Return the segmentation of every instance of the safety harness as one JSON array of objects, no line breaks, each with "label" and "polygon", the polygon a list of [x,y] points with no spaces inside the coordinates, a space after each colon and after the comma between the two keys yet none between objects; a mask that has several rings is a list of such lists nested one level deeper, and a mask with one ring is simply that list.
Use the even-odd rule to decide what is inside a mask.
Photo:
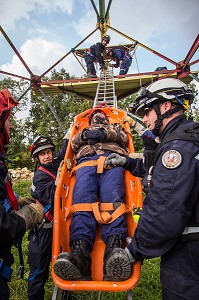
[{"label": "safety harness", "polygon": [[97,57],[92,53],[90,48],[89,47],[86,51],[85,49],[84,57],[88,56],[92,56],[97,62]]},{"label": "safety harness", "polygon": [[[74,204],[71,206],[66,208],[65,213],[65,219],[68,219],[70,215],[76,212],[84,211],[88,211],[93,212],[94,216],[97,221],[98,222],[102,224],[109,224],[111,223],[123,214],[125,213],[132,212],[134,207],[130,207],[126,205],[126,204],[122,202],[108,203],[95,202],[93,203],[84,203]],[[84,162],[81,163],[74,167],[71,171],[71,176],[79,169],[83,167],[97,167],[97,173],[99,174],[103,173],[103,172],[105,168],[104,164],[106,157],[100,155],[99,159],[95,160],[91,160]],[[107,211],[113,211],[112,214],[111,214]],[[106,169],[110,169],[111,168],[106,168]]]},{"label": "safety harness", "polygon": [[[125,204],[123,202],[107,203],[93,202],[95,203],[85,203],[75,204],[67,208],[66,207],[65,215],[65,219],[67,219],[68,218],[70,214],[75,213],[73,212],[88,211],[93,212],[94,215],[97,221],[101,224],[110,224],[123,214],[128,212],[132,212],[133,211],[133,207],[129,207]],[[112,215],[107,211],[113,211]]]}]

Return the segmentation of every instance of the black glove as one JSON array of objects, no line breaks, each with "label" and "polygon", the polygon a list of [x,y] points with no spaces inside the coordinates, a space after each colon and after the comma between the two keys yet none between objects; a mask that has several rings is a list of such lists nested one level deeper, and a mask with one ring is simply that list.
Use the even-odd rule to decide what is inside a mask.
[{"label": "black glove", "polygon": [[143,141],[144,147],[147,150],[155,150],[157,148],[158,144],[158,142],[156,142],[156,138],[157,139],[150,130],[147,130],[141,137]]},{"label": "black glove", "polygon": [[104,129],[103,128],[99,128],[101,129],[87,130],[85,131],[83,135],[84,135],[84,139],[86,138],[91,145],[93,145],[99,142],[103,142],[104,141],[106,137],[106,133]]}]

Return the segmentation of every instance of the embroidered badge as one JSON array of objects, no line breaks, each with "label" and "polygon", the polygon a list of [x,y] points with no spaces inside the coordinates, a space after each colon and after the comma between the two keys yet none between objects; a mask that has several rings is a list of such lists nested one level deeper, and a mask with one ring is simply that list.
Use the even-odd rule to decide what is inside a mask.
[{"label": "embroidered badge", "polygon": [[166,168],[170,169],[174,169],[178,167],[181,163],[182,161],[182,157],[180,153],[178,151],[174,150],[170,150],[166,152],[165,152],[163,156],[162,157],[162,163]]}]

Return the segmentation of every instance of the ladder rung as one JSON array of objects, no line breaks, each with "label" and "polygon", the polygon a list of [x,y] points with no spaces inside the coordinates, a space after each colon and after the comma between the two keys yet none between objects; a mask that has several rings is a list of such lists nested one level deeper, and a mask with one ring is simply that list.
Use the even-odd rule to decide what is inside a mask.
[{"label": "ladder rung", "polygon": [[113,71],[110,67],[108,70],[104,71],[101,72],[97,88],[96,95],[94,102],[94,106],[95,106],[100,103],[104,103],[110,106],[114,106],[117,107],[116,99],[115,94],[114,80]]}]

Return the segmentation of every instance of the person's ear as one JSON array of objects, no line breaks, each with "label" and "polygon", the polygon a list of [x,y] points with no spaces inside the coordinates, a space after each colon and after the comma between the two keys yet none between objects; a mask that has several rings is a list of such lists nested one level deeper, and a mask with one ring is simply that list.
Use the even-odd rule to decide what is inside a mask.
[{"label": "person's ear", "polygon": [[163,105],[165,112],[171,109],[172,105],[173,104],[169,101],[165,101],[163,104]]}]

